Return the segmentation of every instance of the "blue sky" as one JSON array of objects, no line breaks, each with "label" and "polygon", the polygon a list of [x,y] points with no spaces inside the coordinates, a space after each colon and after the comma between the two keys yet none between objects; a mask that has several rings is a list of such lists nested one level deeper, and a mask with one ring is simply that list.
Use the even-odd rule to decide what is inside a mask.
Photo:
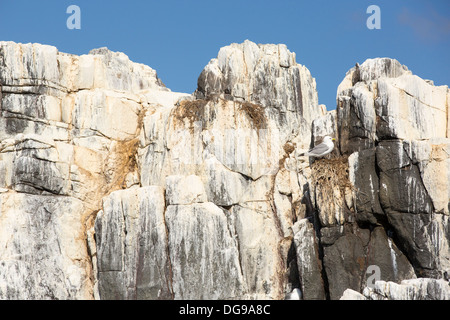
[{"label": "blue sky", "polygon": [[[210,59],[216,57],[220,47],[247,39],[259,43],[283,43],[296,54],[298,63],[305,65],[316,79],[320,104],[326,104],[329,110],[335,109],[336,89],[348,70],[357,62],[362,63],[368,58],[389,57],[397,59],[420,77],[434,80],[436,85],[450,85],[450,0],[444,0],[376,0],[372,1],[360,0],[321,0],[311,1],[289,0],[266,1],[238,0],[219,1],[215,0],[171,0],[159,1],[124,0],[120,1],[80,0],[45,0],[41,1],[9,0],[0,0],[0,40],[9,40],[22,43],[35,42],[53,45],[63,52],[85,54],[94,48],[106,46],[111,50],[124,52],[134,61],[146,64],[154,68],[167,87],[174,91],[191,92],[195,90],[199,74]],[[366,10],[371,3],[381,8],[381,30],[369,30],[366,26],[367,15]],[[66,27],[67,7],[74,4],[81,8],[81,30],[70,30]]]}]

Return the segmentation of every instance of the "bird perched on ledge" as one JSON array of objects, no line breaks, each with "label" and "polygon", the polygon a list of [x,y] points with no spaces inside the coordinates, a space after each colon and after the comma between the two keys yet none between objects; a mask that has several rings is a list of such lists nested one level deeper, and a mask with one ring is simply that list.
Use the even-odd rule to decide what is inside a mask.
[{"label": "bird perched on ledge", "polygon": [[321,157],[333,151],[334,147],[334,143],[332,142],[336,139],[329,136],[325,136],[320,144],[319,144],[307,152],[305,153],[299,154],[299,157],[300,156]]}]

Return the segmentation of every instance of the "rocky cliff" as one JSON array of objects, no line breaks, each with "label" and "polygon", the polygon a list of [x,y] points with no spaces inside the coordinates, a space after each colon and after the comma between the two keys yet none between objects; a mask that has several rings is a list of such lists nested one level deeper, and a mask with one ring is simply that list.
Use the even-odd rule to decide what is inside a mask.
[{"label": "rocky cliff", "polygon": [[[315,80],[284,45],[260,45],[247,41],[222,48],[199,75],[197,90],[192,95],[168,90],[150,67],[130,61],[126,55],[101,48],[81,56],[62,53],[50,46],[0,41],[0,299],[285,299],[300,291],[302,299],[377,298],[449,298],[450,243],[450,138],[449,91],[447,86],[434,86],[431,81],[420,79],[394,59],[371,59],[349,70],[337,91],[337,109],[328,113],[318,102]],[[299,155],[325,135],[336,137],[336,149],[324,158],[313,160]],[[378,268],[380,281],[368,287],[374,266]]]}]

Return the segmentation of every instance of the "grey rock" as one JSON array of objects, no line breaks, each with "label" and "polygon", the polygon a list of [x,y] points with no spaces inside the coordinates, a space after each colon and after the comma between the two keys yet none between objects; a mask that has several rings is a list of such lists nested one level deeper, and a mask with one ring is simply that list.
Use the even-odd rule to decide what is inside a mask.
[{"label": "grey rock", "polygon": [[433,204],[423,183],[421,175],[417,166],[412,164],[407,152],[404,150],[403,145],[400,141],[381,142],[377,148],[377,164],[380,169],[380,200],[382,207],[386,210],[391,210],[412,213],[431,213],[433,210]]},{"label": "grey rock", "polygon": [[373,148],[354,153],[348,158],[349,166],[349,177],[350,181],[354,187],[353,193],[353,197],[355,200],[355,211],[356,221],[360,223],[366,223],[377,224],[377,215],[384,215],[379,199],[379,178],[376,171],[375,149]]},{"label": "grey rock", "polygon": [[239,203],[249,184],[243,175],[237,172],[232,171],[227,168],[214,157],[210,157],[205,161],[206,169],[206,176],[207,192],[209,201],[221,206],[230,206]]},{"label": "grey rock", "polygon": [[384,78],[379,79],[376,86],[377,96],[375,100],[375,105],[377,117],[377,135],[379,139],[407,139],[411,140],[428,139],[447,136],[446,117],[447,103],[446,105],[447,86],[433,86],[427,83],[419,77],[412,75],[404,75],[400,77],[392,79]]},{"label": "grey rock", "polygon": [[[397,247],[392,239],[387,237],[386,232],[383,227],[377,227],[370,233],[370,240],[368,244],[366,257],[367,261],[367,266],[378,266],[380,273],[380,280],[399,282],[405,279],[411,279],[416,277],[412,266],[406,257]],[[365,272],[366,277],[364,283],[367,283],[367,279],[372,273]]]},{"label": "grey rock", "polygon": [[70,197],[33,195],[21,193],[7,192],[0,194],[0,240],[2,244],[2,249],[0,253],[0,299],[7,300],[87,299],[91,299],[93,290],[91,262],[85,245],[84,234],[84,228],[79,217],[84,211],[84,205],[80,200]]},{"label": "grey rock", "polygon": [[169,253],[172,266],[172,279],[174,299],[231,299],[242,297],[245,293],[247,288],[242,273],[238,248],[234,232],[229,229],[226,215],[224,211],[212,203],[196,203],[189,205],[171,205],[167,207],[165,218],[168,230],[168,240]]},{"label": "grey rock", "polygon": [[404,212],[388,211],[388,221],[393,228],[397,237],[399,238],[398,244],[400,248],[406,255],[411,262],[418,276],[427,277],[442,277],[449,267],[448,262],[449,230],[449,222],[448,216],[443,216],[439,214],[413,214]]},{"label": "grey rock", "polygon": [[334,243],[337,239],[344,235],[344,226],[340,226],[322,227],[320,230],[321,237],[320,237],[322,245],[330,245]]},{"label": "grey rock", "polygon": [[306,219],[302,219],[293,225],[294,233],[294,242],[296,249],[297,264],[299,273],[299,277],[304,300],[324,300],[325,296],[324,283],[322,277],[322,267],[318,250],[318,243],[315,234],[313,225]]},{"label": "grey rock", "polygon": [[361,239],[353,234],[348,234],[336,240],[333,245],[324,247],[324,256],[323,261],[328,281],[330,299],[335,300],[339,299],[347,288],[357,291],[361,289],[363,282],[363,273],[366,267],[365,262],[365,251]]},{"label": "grey rock", "polygon": [[341,142],[341,152],[347,154],[367,148],[373,148],[378,140],[399,139],[428,139],[446,136],[446,104],[447,86],[434,86],[414,75],[397,61],[393,59],[384,58],[369,59],[359,66],[351,69],[338,87],[337,98],[338,129]]},{"label": "grey rock", "polygon": [[97,215],[95,226],[95,233],[97,250],[98,284],[100,298],[104,300],[115,299],[169,299],[173,297],[172,290],[170,261],[168,255],[168,241],[164,218],[165,203],[164,198],[164,190],[159,187],[144,187],[117,191],[110,194],[103,202],[103,209]]},{"label": "grey rock", "polygon": [[301,300],[302,298],[302,293],[299,288],[294,288],[290,293],[286,295],[285,300]]},{"label": "grey rock", "polygon": [[361,81],[368,82],[381,78],[397,78],[405,74],[411,74],[411,73],[406,66],[400,64],[397,60],[388,58],[378,58],[376,59],[368,59],[355,70],[355,71],[360,74],[356,77]]},{"label": "grey rock", "polygon": [[232,207],[231,212],[231,220],[237,238],[242,272],[248,290],[248,294],[244,297],[252,299],[282,299],[284,296],[284,285],[286,280],[284,276],[285,271],[284,262],[286,258],[282,249],[281,236],[282,232],[273,217],[273,213],[270,202],[259,201],[240,204]]},{"label": "grey rock", "polygon": [[374,107],[374,95],[365,83],[359,82],[353,86],[349,95],[338,96],[337,118],[339,119],[338,130],[340,142],[340,149],[343,154],[350,154],[354,152],[374,147],[377,138],[376,133],[376,115]]},{"label": "grey rock", "polygon": [[417,165],[420,171],[422,181],[433,203],[434,212],[448,214],[450,209],[448,207],[450,195],[450,159],[448,156],[450,153],[450,139],[446,138],[436,138],[428,140],[407,140],[403,141],[403,148],[407,153],[413,164]]}]

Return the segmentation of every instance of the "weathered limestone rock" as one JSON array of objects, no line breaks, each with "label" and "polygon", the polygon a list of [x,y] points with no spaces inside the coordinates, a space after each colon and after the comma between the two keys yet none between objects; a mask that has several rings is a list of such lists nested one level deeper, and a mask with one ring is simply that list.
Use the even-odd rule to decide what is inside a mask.
[{"label": "weathered limestone rock", "polygon": [[[427,189],[422,180],[425,175],[421,174],[417,160],[409,156],[412,152],[404,146],[408,146],[398,141],[384,141],[377,147],[377,163],[380,169],[380,201],[382,206],[387,214],[388,220],[401,240],[401,248],[407,252],[409,259],[413,262],[417,272],[421,275],[432,276],[441,276],[448,270],[449,253],[447,249],[449,245],[448,226],[448,216],[437,213],[430,194],[434,195],[435,199],[442,196],[436,196],[435,186],[431,182],[441,181],[442,172],[431,179],[427,176]],[[447,193],[446,183],[441,183],[441,192]],[[440,204],[439,211],[445,212],[444,205]],[[444,172],[448,170],[445,161],[442,167]],[[428,158],[421,163],[424,172],[424,164],[428,162]],[[429,150],[434,147],[427,143]],[[432,165],[440,162],[431,161]]]},{"label": "weathered limestone rock", "polygon": [[97,215],[95,226],[95,237],[97,248],[98,282],[98,288],[101,299],[169,299],[173,297],[172,288],[172,277],[169,257],[167,232],[164,217],[165,206],[164,197],[164,190],[160,187],[145,187],[116,191],[104,198],[102,210]]},{"label": "weathered limestone rock", "polygon": [[285,300],[302,300],[302,294],[300,290],[298,288],[294,288],[291,292],[286,295]]},{"label": "weathered limestone rock", "polygon": [[80,200],[71,197],[57,196],[45,196],[11,192],[0,193],[0,242],[2,246],[0,253],[0,299],[20,300],[37,299],[92,299],[93,291],[91,260],[85,244],[86,232],[80,216],[84,211],[83,204]]},{"label": "weathered limestone rock", "polygon": [[[448,271],[449,251],[448,231],[449,181],[448,118],[448,86],[434,86],[432,82],[421,79],[395,60],[384,58],[382,59],[370,59],[350,70],[338,88],[337,97],[337,113],[341,153],[350,154],[349,161],[350,177],[354,190],[356,220],[361,223],[384,224],[388,223],[397,245],[412,263],[418,276],[441,277]],[[373,154],[375,148],[375,162]]]},{"label": "weathered limestone rock", "polygon": [[377,148],[377,164],[380,169],[380,201],[385,210],[391,210],[412,213],[431,213],[433,209],[431,200],[421,180],[420,171],[410,160],[400,141],[382,141]]},{"label": "weathered limestone rock", "polygon": [[88,91],[81,91],[76,94],[74,98],[74,105],[72,113],[72,119],[75,132],[81,136],[100,135],[112,140],[128,140],[133,138],[137,135],[139,114],[142,108],[137,97],[133,97],[137,100],[128,100],[131,98],[121,93],[108,92],[103,89],[97,89]]},{"label": "weathered limestone rock", "polygon": [[339,134],[341,138],[341,152],[350,154],[355,151],[373,147],[376,141],[384,139],[406,139],[410,140],[446,137],[447,123],[446,117],[447,103],[446,97],[448,90],[447,86],[435,86],[412,74],[406,67],[401,65],[394,59],[382,58],[384,59],[369,59],[362,64],[350,70],[338,88],[337,97],[337,110],[339,122]]},{"label": "weathered limestone rock", "polygon": [[434,211],[440,213],[449,214],[450,184],[450,156],[450,140],[447,138],[437,138],[426,141],[418,140],[405,140],[403,148],[407,153],[412,163],[417,164],[421,174],[421,179],[433,204]]},{"label": "weathered limestone rock", "polygon": [[316,84],[307,68],[296,63],[295,54],[290,52],[285,45],[259,45],[247,40],[240,44],[233,44],[220,49],[217,59],[212,59],[202,72],[198,80],[198,87],[195,94],[197,98],[210,99],[216,96],[221,96],[227,99],[245,101],[263,106],[268,117],[274,119],[281,126],[286,126],[281,133],[282,141],[301,133],[305,133],[310,129],[311,121],[315,118],[322,115],[322,111],[318,104]]},{"label": "weathered limestone rock", "polygon": [[273,216],[273,212],[269,202],[249,202],[232,207],[231,215],[235,226],[235,231],[237,236],[242,272],[248,291],[247,297],[251,299],[280,299],[284,297],[284,279],[281,275],[284,271],[284,267],[281,253],[280,242],[280,234]]},{"label": "weathered limestone rock", "polygon": [[367,298],[363,295],[357,291],[350,289],[346,289],[343,294],[339,300],[367,300]]},{"label": "weathered limestone rock", "polygon": [[409,214],[402,212],[391,211],[388,215],[389,222],[393,227],[399,239],[399,245],[412,263],[418,276],[424,276],[441,278],[449,269],[449,253],[448,249],[449,245],[449,217],[438,214]]},{"label": "weathered limestone rock", "polygon": [[[158,79],[155,71],[146,66],[133,63],[123,53],[114,53],[104,49],[80,57],[59,52],[54,47],[37,44],[18,44],[11,42],[0,42],[0,187],[5,191],[2,196],[5,202],[0,215],[2,234],[6,236],[14,230],[24,230],[17,233],[23,246],[9,246],[0,259],[5,268],[0,271],[2,299],[45,299],[49,298],[66,299],[92,299],[95,275],[91,269],[91,260],[95,246],[88,249],[86,244],[87,230],[101,206],[102,196],[122,187],[140,185],[135,163],[136,139],[140,133],[141,114],[148,105],[148,98],[156,92],[169,92]],[[49,234],[38,231],[44,221]],[[2,238],[0,246],[5,246],[9,238]],[[17,264],[11,257],[19,257]],[[37,210],[43,214],[38,215],[32,214]],[[14,213],[15,219],[7,218]],[[20,222],[19,216],[26,220]]]},{"label": "weathered limestone rock", "polygon": [[70,181],[69,176],[70,168],[68,163],[60,161],[57,145],[53,139],[44,138],[34,135],[26,136],[17,134],[16,139],[3,141],[3,148],[0,149],[0,156],[3,161],[0,166],[0,170],[4,173],[0,182],[2,186],[25,192],[37,194],[45,193],[50,194],[59,194],[68,195],[70,186]]},{"label": "weathered limestone rock", "polygon": [[338,101],[337,116],[340,122],[338,126],[339,130],[340,144],[341,152],[345,154],[364,149],[374,147],[376,138],[376,114],[374,106],[374,95],[370,90],[367,84],[358,81],[351,90],[351,95],[343,95],[338,96]]},{"label": "weathered limestone rock", "polygon": [[165,163],[168,156],[168,152],[165,146],[167,133],[168,119],[171,112],[172,106],[163,106],[159,107],[152,107],[146,110],[142,123],[142,128],[140,136],[137,161],[140,169],[141,182],[143,186],[157,185],[164,186],[165,184],[165,177],[170,174],[165,172],[168,170]]},{"label": "weathered limestone rock", "polygon": [[375,155],[376,157],[375,149],[367,149],[359,152],[355,152],[349,156],[348,160],[349,164],[349,179],[354,189],[352,196],[355,201],[354,206],[356,221],[362,223],[368,222],[372,224],[377,224],[377,215],[384,215],[379,199],[379,178],[375,168],[376,160]]},{"label": "weathered limestone rock", "polygon": [[365,272],[365,254],[362,240],[357,236],[353,234],[348,234],[337,239],[333,245],[324,248],[324,256],[323,261],[327,276],[329,285],[329,289],[330,299],[334,300],[339,299],[346,288],[348,288],[359,291],[363,282],[363,272]]},{"label": "weathered limestone rock", "polygon": [[[130,61],[126,55],[101,48],[80,57],[58,52],[57,48],[36,44],[0,43],[0,249],[0,299],[240,299],[316,299],[348,297],[372,299],[385,298],[448,298],[443,280],[409,279],[419,277],[447,278],[450,273],[450,228],[449,220],[450,178],[449,89],[419,78],[393,58],[371,59],[349,71],[337,90],[337,111],[326,112],[318,103],[315,80],[284,45],[260,45],[247,41],[225,47],[202,71],[195,94],[175,93],[164,87],[153,69]],[[324,158],[309,162],[299,155],[326,134],[336,138],[336,149]],[[379,266],[381,280],[398,282],[378,282],[374,289],[366,289],[369,266]]]},{"label": "weathered limestone rock", "polygon": [[[280,248],[280,241],[291,234],[290,228],[296,218],[295,206],[301,201],[299,184],[296,174],[287,188],[276,189],[272,178],[280,168],[280,159],[285,156],[286,151],[283,147],[288,139],[293,139],[297,136],[297,148],[304,148],[310,144],[310,120],[317,114],[322,116],[322,108],[318,108],[314,82],[306,68],[296,64],[294,56],[280,45],[281,56],[275,55],[271,45],[258,45],[248,41],[240,45],[233,45],[221,49],[217,60],[213,59],[205,68],[200,77],[196,94],[197,100],[188,99],[180,100],[171,108],[157,109],[152,113],[147,113],[143,120],[146,136],[141,139],[141,146],[147,149],[138,162],[142,164],[143,184],[161,184],[162,177],[171,175],[188,176],[193,174],[202,178],[208,201],[231,210],[240,250],[243,276],[247,290],[244,297],[282,297],[286,280],[278,274],[286,272],[282,256],[287,254],[287,250]],[[262,238],[258,251],[253,247],[255,242],[250,235],[263,234],[265,229],[273,235],[273,239]],[[242,73],[250,64],[259,71]],[[274,75],[265,75],[273,66],[277,68]],[[238,52],[246,51],[247,58],[244,62]],[[260,222],[249,230],[249,226],[262,217],[266,217]],[[280,95],[287,87],[290,91],[288,99],[286,94]],[[301,108],[305,109],[303,117],[297,113]],[[283,242],[282,248],[288,246],[290,240]],[[253,83],[250,88],[245,86],[247,81]],[[265,85],[265,81],[271,81],[271,86]],[[273,261],[279,261],[277,266],[273,266]],[[300,96],[300,88],[304,95]]]},{"label": "weathered limestone rock", "polygon": [[282,146],[280,138],[280,128],[267,117],[262,106],[232,101],[220,100],[218,102],[197,100],[192,102],[183,102],[174,109],[169,120],[168,147],[171,151],[169,164],[174,171],[185,174],[192,171],[204,170],[203,166],[210,153],[220,162],[231,171],[238,172],[255,180],[266,174],[274,174],[278,168],[278,159],[282,150]]},{"label": "weathered limestone rock", "polygon": [[230,206],[238,203],[244,199],[244,195],[249,191],[249,186],[251,183],[240,173],[232,171],[227,168],[212,155],[205,160],[206,170],[205,169],[206,176],[206,181],[208,200],[220,206]]},{"label": "weathered limestone rock", "polygon": [[203,183],[199,177],[194,175],[188,176],[168,176],[166,179],[166,200],[169,205],[177,205],[197,203],[207,202],[207,198]]},{"label": "weathered limestone rock", "polygon": [[0,45],[0,54],[2,58],[2,67],[0,71],[0,76],[4,91],[8,91],[9,87],[22,86],[22,89],[11,89],[14,90],[36,92],[40,90],[49,91],[77,91],[83,89],[90,89],[99,88],[123,91],[136,92],[140,90],[159,87],[163,86],[157,77],[156,72],[148,66],[131,62],[125,54],[118,52],[111,52],[106,48],[94,49],[87,55],[77,56],[58,52],[56,48],[51,46],[38,44],[19,44],[12,42],[2,41]]},{"label": "weathered limestone rock", "polygon": [[297,258],[297,264],[299,271],[300,280],[302,287],[303,299],[308,300],[324,300],[325,296],[324,285],[322,277],[322,268],[318,250],[318,245],[312,224],[306,219],[302,219],[294,224],[293,228],[294,230],[294,243],[296,248]]},{"label": "weathered limestone rock", "polygon": [[[386,231],[381,227],[377,227],[370,233],[370,240],[367,246],[367,252],[366,257],[368,266],[375,265],[380,269],[380,280],[399,282],[404,279],[409,279],[416,278],[413,268],[406,257],[397,247],[391,238],[387,238]],[[367,283],[367,278],[371,274],[366,272],[366,279],[365,283]]]},{"label": "weathered limestone rock", "polygon": [[405,75],[392,79],[379,79],[377,84],[378,96],[375,101],[377,108],[377,114],[380,118],[377,131],[379,138],[395,138],[415,140],[423,139],[427,139],[446,136],[446,98],[447,86],[432,86],[424,80],[414,75]]},{"label": "weathered limestone rock", "polygon": [[447,281],[441,279],[420,278],[414,279],[404,280],[400,283],[381,281],[375,282],[375,286],[372,288],[367,287],[362,291],[367,300],[450,300],[450,287]]},{"label": "weathered limestone rock", "polygon": [[445,137],[450,138],[450,112],[449,114],[448,110],[450,107],[450,88],[448,88],[447,91],[447,136]]},{"label": "weathered limestone rock", "polygon": [[240,254],[233,229],[229,228],[226,214],[223,210],[212,203],[196,203],[188,205],[168,205],[165,215],[165,219],[168,230],[168,246],[172,269],[172,280],[174,299],[231,299],[241,297],[245,294],[247,287],[242,272],[240,261]]}]

